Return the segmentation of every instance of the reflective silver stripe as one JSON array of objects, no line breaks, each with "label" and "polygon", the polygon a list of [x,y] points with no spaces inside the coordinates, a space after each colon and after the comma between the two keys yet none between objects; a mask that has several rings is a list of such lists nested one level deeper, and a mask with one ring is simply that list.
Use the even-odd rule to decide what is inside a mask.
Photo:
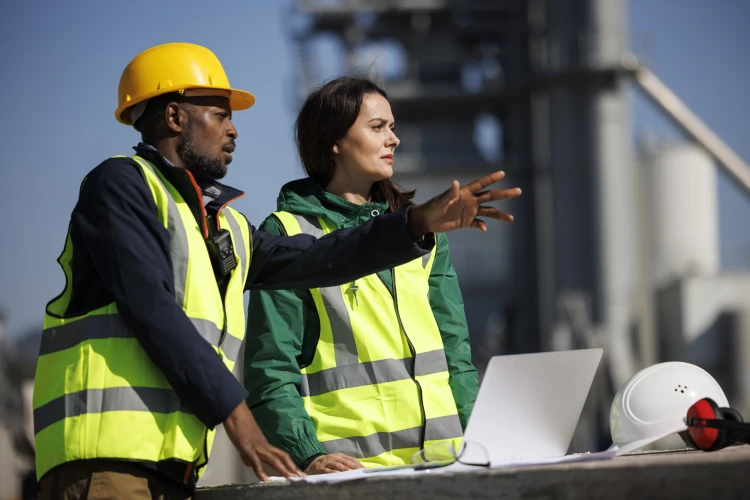
[{"label": "reflective silver stripe", "polygon": [[[338,390],[384,383],[402,380],[412,379],[412,357],[403,359],[387,359],[337,367],[310,374],[302,374],[300,392],[303,397],[319,395]],[[416,375],[425,375],[448,371],[448,366],[443,349],[417,354],[416,361]]]},{"label": "reflective silver stripe", "polygon": [[336,363],[336,367],[358,364],[359,362],[356,345],[349,315],[344,300],[343,295],[339,286],[319,288],[331,327],[333,340]]},{"label": "reflective silver stripe", "polygon": [[236,362],[242,342],[243,341],[227,333],[224,338],[223,342],[219,344],[222,334],[222,330],[217,327],[214,323],[208,320],[200,319],[190,318],[200,335],[210,344],[214,346],[220,346],[225,356],[233,362]]},{"label": "reflective silver stripe", "polygon": [[[353,365],[359,363],[356,344],[348,311],[345,304],[343,295],[339,286],[319,288],[331,327],[333,339],[335,356],[337,366]],[[299,224],[302,232],[319,238],[325,235],[317,218],[295,214],[295,218]]]},{"label": "reflective silver stripe", "polygon": [[[228,210],[223,211],[231,230],[235,242],[234,246],[240,260],[240,270],[242,279],[244,279],[249,260],[246,251],[243,235],[239,224],[235,216]],[[243,341],[227,333],[220,345],[225,357],[234,362],[236,361]]]},{"label": "reflective silver stripe", "polygon": [[220,346],[226,358],[230,359],[232,362],[236,362],[242,342],[243,341],[227,333],[224,337],[224,341],[219,344],[222,334],[222,330],[215,325],[212,321],[201,319],[189,318],[199,333],[207,342],[213,346]]},{"label": "reflective silver stripe", "polygon": [[457,414],[429,419],[426,421],[425,436],[425,441],[429,441],[449,439],[458,438],[463,436],[463,433],[460,420]]},{"label": "reflective silver stripe", "polygon": [[323,231],[317,218],[316,217],[293,214],[295,218],[300,226],[301,232],[307,234],[311,235],[317,238],[320,238],[324,236],[324,231]]},{"label": "reflective silver stripe", "polygon": [[[93,315],[68,324],[46,329],[43,331],[39,355],[45,355],[73,347],[87,340],[96,339],[123,338],[132,338],[136,337],[118,314],[107,314],[105,315]],[[217,346],[221,336],[221,331],[213,322],[203,319],[189,318],[202,338],[211,344]],[[236,359],[237,352],[233,355]]]},{"label": "reflective silver stripe", "polygon": [[132,333],[119,315],[107,314],[105,315],[95,315],[80,319],[74,322],[46,329],[42,333],[39,355],[44,355],[64,350],[75,346],[90,339],[125,338],[133,337]]},{"label": "reflective silver stripe", "polygon": [[223,211],[223,212],[228,222],[235,240],[235,250],[239,257],[241,265],[241,275],[244,279],[248,262],[248,258],[245,247],[243,235],[238,222],[233,214],[228,210]]},{"label": "reflective silver stripe", "polygon": [[47,427],[66,418],[86,414],[114,411],[143,411],[153,413],[172,413],[177,411],[189,414],[193,414],[171,389],[165,389],[138,387],[116,387],[104,389],[90,389],[74,393],[66,394],[34,410],[34,419],[35,435]]},{"label": "reflective silver stripe", "polygon": [[418,353],[416,357],[415,370],[415,376],[422,376],[441,372],[448,371],[448,365],[444,349],[440,349],[422,353]]},{"label": "reflective silver stripe", "polygon": [[167,227],[170,237],[170,253],[172,262],[175,293],[176,302],[182,307],[184,303],[186,285],[189,254],[189,250],[186,230],[178,210],[176,203],[173,199],[169,191],[159,176],[150,163],[136,156],[131,157],[143,167],[147,168],[152,172],[164,190],[167,194],[168,205],[167,210]]},{"label": "reflective silver stripe", "polygon": [[213,346],[218,346],[221,338],[222,331],[211,321],[203,319],[189,318],[196,329],[203,339]]},{"label": "reflective silver stripe", "polygon": [[226,358],[227,358],[233,362],[236,362],[242,344],[242,340],[231,335],[228,332],[225,336],[224,340],[221,344],[221,348]]},{"label": "reflective silver stripe", "polygon": [[[228,210],[224,210],[224,214],[234,237],[234,249],[240,259],[240,275],[244,280],[246,271],[248,264],[248,258],[245,249],[245,241],[242,235],[242,231],[236,217]],[[227,333],[224,337],[224,341],[221,344],[221,348],[227,358],[233,362],[236,362],[242,346],[242,340]]]},{"label": "reflective silver stripe", "polygon": [[[384,432],[377,433],[367,436],[360,436],[321,442],[327,453],[341,452],[357,458],[373,457],[383,453],[405,448],[418,448],[422,447],[421,438],[422,427],[416,427],[388,433]],[[457,416],[449,416],[426,420],[425,440],[437,440],[457,438],[462,436],[461,426]]]},{"label": "reflective silver stripe", "polygon": [[421,427],[413,427],[415,428],[406,429],[389,433],[383,432],[372,434],[368,436],[360,436],[320,442],[328,454],[340,452],[356,458],[373,457],[392,450],[406,448],[420,448]]},{"label": "reflective silver stripe", "polygon": [[429,262],[431,255],[432,252],[431,252],[422,256],[422,266],[425,270]]}]

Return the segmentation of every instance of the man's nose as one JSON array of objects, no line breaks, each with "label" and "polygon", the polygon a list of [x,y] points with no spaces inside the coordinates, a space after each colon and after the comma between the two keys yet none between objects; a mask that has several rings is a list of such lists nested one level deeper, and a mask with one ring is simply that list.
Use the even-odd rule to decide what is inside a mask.
[{"label": "man's nose", "polygon": [[238,135],[238,132],[236,128],[233,123],[230,122],[230,124],[229,128],[227,132],[227,135],[233,139],[237,139]]}]

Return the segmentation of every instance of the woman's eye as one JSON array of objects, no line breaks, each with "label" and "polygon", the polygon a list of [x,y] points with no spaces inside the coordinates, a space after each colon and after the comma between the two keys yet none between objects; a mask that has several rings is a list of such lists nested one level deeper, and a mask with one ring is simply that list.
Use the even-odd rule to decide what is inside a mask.
[{"label": "woman's eye", "polygon": [[378,131],[382,129],[382,125],[376,125],[372,127],[372,129]]}]

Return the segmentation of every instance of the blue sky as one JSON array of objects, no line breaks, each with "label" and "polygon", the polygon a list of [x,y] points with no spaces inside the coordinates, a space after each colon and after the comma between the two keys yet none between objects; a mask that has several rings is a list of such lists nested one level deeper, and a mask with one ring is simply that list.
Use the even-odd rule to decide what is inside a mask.
[{"label": "blue sky", "polygon": [[[750,47],[750,33],[747,28],[747,22],[750,18],[750,2],[743,0],[630,0],[630,30],[632,46],[647,53],[649,64],[658,76],[726,143],[746,162],[750,164],[750,94],[747,83],[750,79],[747,51]],[[750,270],[750,227],[746,224],[750,217],[750,201],[723,173],[719,178],[718,190],[721,263],[725,270]],[[673,126],[654,110],[641,96],[634,101],[634,124],[636,133],[651,132],[660,137],[678,137]]]},{"label": "blue sky", "polygon": [[[294,99],[295,52],[289,37],[288,2],[272,0],[228,1],[217,4],[167,0],[156,2],[133,0],[126,3],[86,0],[65,2],[30,0],[5,3],[0,21],[0,92],[4,117],[0,122],[0,136],[3,148],[2,171],[6,187],[0,201],[5,231],[0,243],[0,306],[9,317],[9,333],[14,336],[41,324],[44,304],[64,287],[64,277],[56,261],[61,250],[79,184],[88,171],[110,155],[130,153],[139,136],[114,120],[118,80],[126,63],[140,51],[152,45],[172,41],[187,41],[207,46],[221,59],[233,85],[254,92],[258,101],[250,111],[237,113],[234,120],[239,132],[238,147],[226,181],[245,190],[247,194],[236,206],[257,223],[275,208],[275,198],[281,184],[301,175],[292,144],[292,125],[298,103]],[[739,0],[631,0],[630,27],[634,48],[647,50],[654,70],[711,128],[749,162],[750,70],[745,52],[750,46],[750,37],[744,24],[750,19],[750,2]],[[750,268],[750,235],[743,223],[750,218],[750,202],[724,178],[719,185],[722,264],[726,269]],[[638,97],[634,103],[634,129],[674,137],[670,126]]]}]

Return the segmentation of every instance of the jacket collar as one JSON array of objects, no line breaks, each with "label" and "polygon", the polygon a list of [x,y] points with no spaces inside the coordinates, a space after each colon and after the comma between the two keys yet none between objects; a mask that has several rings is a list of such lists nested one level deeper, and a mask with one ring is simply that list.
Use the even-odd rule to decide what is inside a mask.
[{"label": "jacket collar", "polygon": [[[139,156],[147,160],[157,167],[164,176],[183,194],[181,187],[185,185],[185,181],[189,181],[189,177],[184,168],[176,167],[151,145],[141,142],[133,148]],[[204,196],[203,204],[206,206],[207,210],[215,212],[232,201],[244,195],[244,192],[235,188],[226,185],[212,179],[194,179]]]},{"label": "jacket collar", "polygon": [[310,178],[305,178],[290,182],[283,186],[277,200],[277,209],[303,215],[308,215],[316,217],[322,216],[330,220],[339,228],[356,226],[361,224],[373,217],[388,212],[388,203],[369,202],[359,205],[345,200],[340,197],[328,192],[322,187]]}]

